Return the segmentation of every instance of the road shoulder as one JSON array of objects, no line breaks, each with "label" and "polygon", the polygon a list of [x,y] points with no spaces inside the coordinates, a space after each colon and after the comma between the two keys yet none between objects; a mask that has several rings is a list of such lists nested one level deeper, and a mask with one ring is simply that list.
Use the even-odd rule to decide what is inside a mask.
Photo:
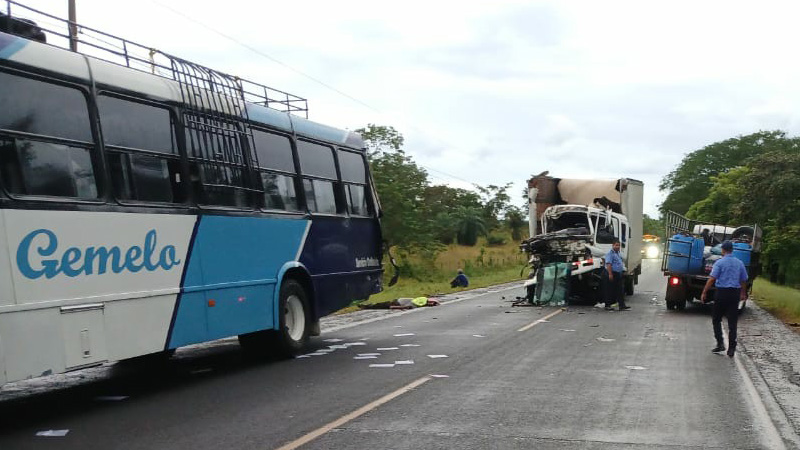
[{"label": "road shoulder", "polygon": [[782,322],[752,302],[748,302],[748,308],[739,319],[739,337],[740,347],[746,355],[742,360],[754,383],[764,399],[768,410],[783,437],[796,448],[800,448],[800,383],[800,335],[792,330]]}]

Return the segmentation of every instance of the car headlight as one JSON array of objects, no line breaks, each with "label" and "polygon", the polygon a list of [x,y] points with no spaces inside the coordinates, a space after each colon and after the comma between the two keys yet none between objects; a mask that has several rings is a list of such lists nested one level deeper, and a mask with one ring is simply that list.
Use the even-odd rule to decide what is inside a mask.
[{"label": "car headlight", "polygon": [[646,250],[646,256],[649,258],[657,258],[659,254],[659,250],[658,247],[654,246],[648,246]]}]

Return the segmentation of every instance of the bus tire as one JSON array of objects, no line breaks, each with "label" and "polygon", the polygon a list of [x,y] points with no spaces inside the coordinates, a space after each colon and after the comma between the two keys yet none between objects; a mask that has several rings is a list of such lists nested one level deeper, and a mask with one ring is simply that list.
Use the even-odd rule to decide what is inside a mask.
[{"label": "bus tire", "polygon": [[303,286],[294,279],[288,278],[282,283],[279,298],[279,329],[275,331],[276,351],[280,356],[289,357],[294,356],[301,352],[307,344],[312,330],[313,323],[309,306],[308,296]]}]

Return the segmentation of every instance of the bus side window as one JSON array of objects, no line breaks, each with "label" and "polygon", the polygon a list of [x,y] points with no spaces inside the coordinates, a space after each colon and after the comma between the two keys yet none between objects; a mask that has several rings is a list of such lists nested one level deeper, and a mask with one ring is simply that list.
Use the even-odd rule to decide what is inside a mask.
[{"label": "bus side window", "polygon": [[180,167],[175,134],[174,121],[169,110],[165,108],[105,95],[100,95],[97,100],[104,143],[106,147],[113,185],[116,198],[123,200],[168,203],[182,202],[186,200],[180,178]]},{"label": "bus side window", "polygon": [[249,209],[259,203],[255,197],[256,182],[251,177],[252,172],[245,155],[247,149],[246,124],[238,119],[225,117],[218,113],[206,111],[190,111],[183,114],[184,135],[186,140],[186,150],[190,165],[192,187],[195,191],[200,204],[214,206],[225,206]]},{"label": "bus side window", "polygon": [[344,185],[347,210],[349,214],[359,216],[369,216],[366,185],[367,180],[366,173],[366,168],[363,154],[343,150],[339,149],[338,153],[341,178]]},{"label": "bus side window", "polygon": [[11,194],[96,199],[98,195],[92,152],[94,147],[85,95],[78,89],[0,71],[0,138],[0,169],[5,187]]},{"label": "bus side window", "polygon": [[297,147],[303,177],[303,184],[308,210],[313,213],[335,214],[344,211],[337,199],[336,193],[337,175],[332,148],[319,144],[297,140]]},{"label": "bus side window", "polygon": [[257,160],[254,164],[259,172],[264,192],[264,209],[292,211],[301,211],[297,196],[296,179],[296,171],[289,137],[253,129],[253,137],[255,148],[255,153]]}]

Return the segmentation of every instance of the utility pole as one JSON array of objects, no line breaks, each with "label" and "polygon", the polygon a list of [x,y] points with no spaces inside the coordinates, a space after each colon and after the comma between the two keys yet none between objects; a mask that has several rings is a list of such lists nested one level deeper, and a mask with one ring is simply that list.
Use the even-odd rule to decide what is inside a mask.
[{"label": "utility pole", "polygon": [[70,50],[77,53],[78,39],[77,34],[76,11],[76,0],[68,0],[69,31]]}]

